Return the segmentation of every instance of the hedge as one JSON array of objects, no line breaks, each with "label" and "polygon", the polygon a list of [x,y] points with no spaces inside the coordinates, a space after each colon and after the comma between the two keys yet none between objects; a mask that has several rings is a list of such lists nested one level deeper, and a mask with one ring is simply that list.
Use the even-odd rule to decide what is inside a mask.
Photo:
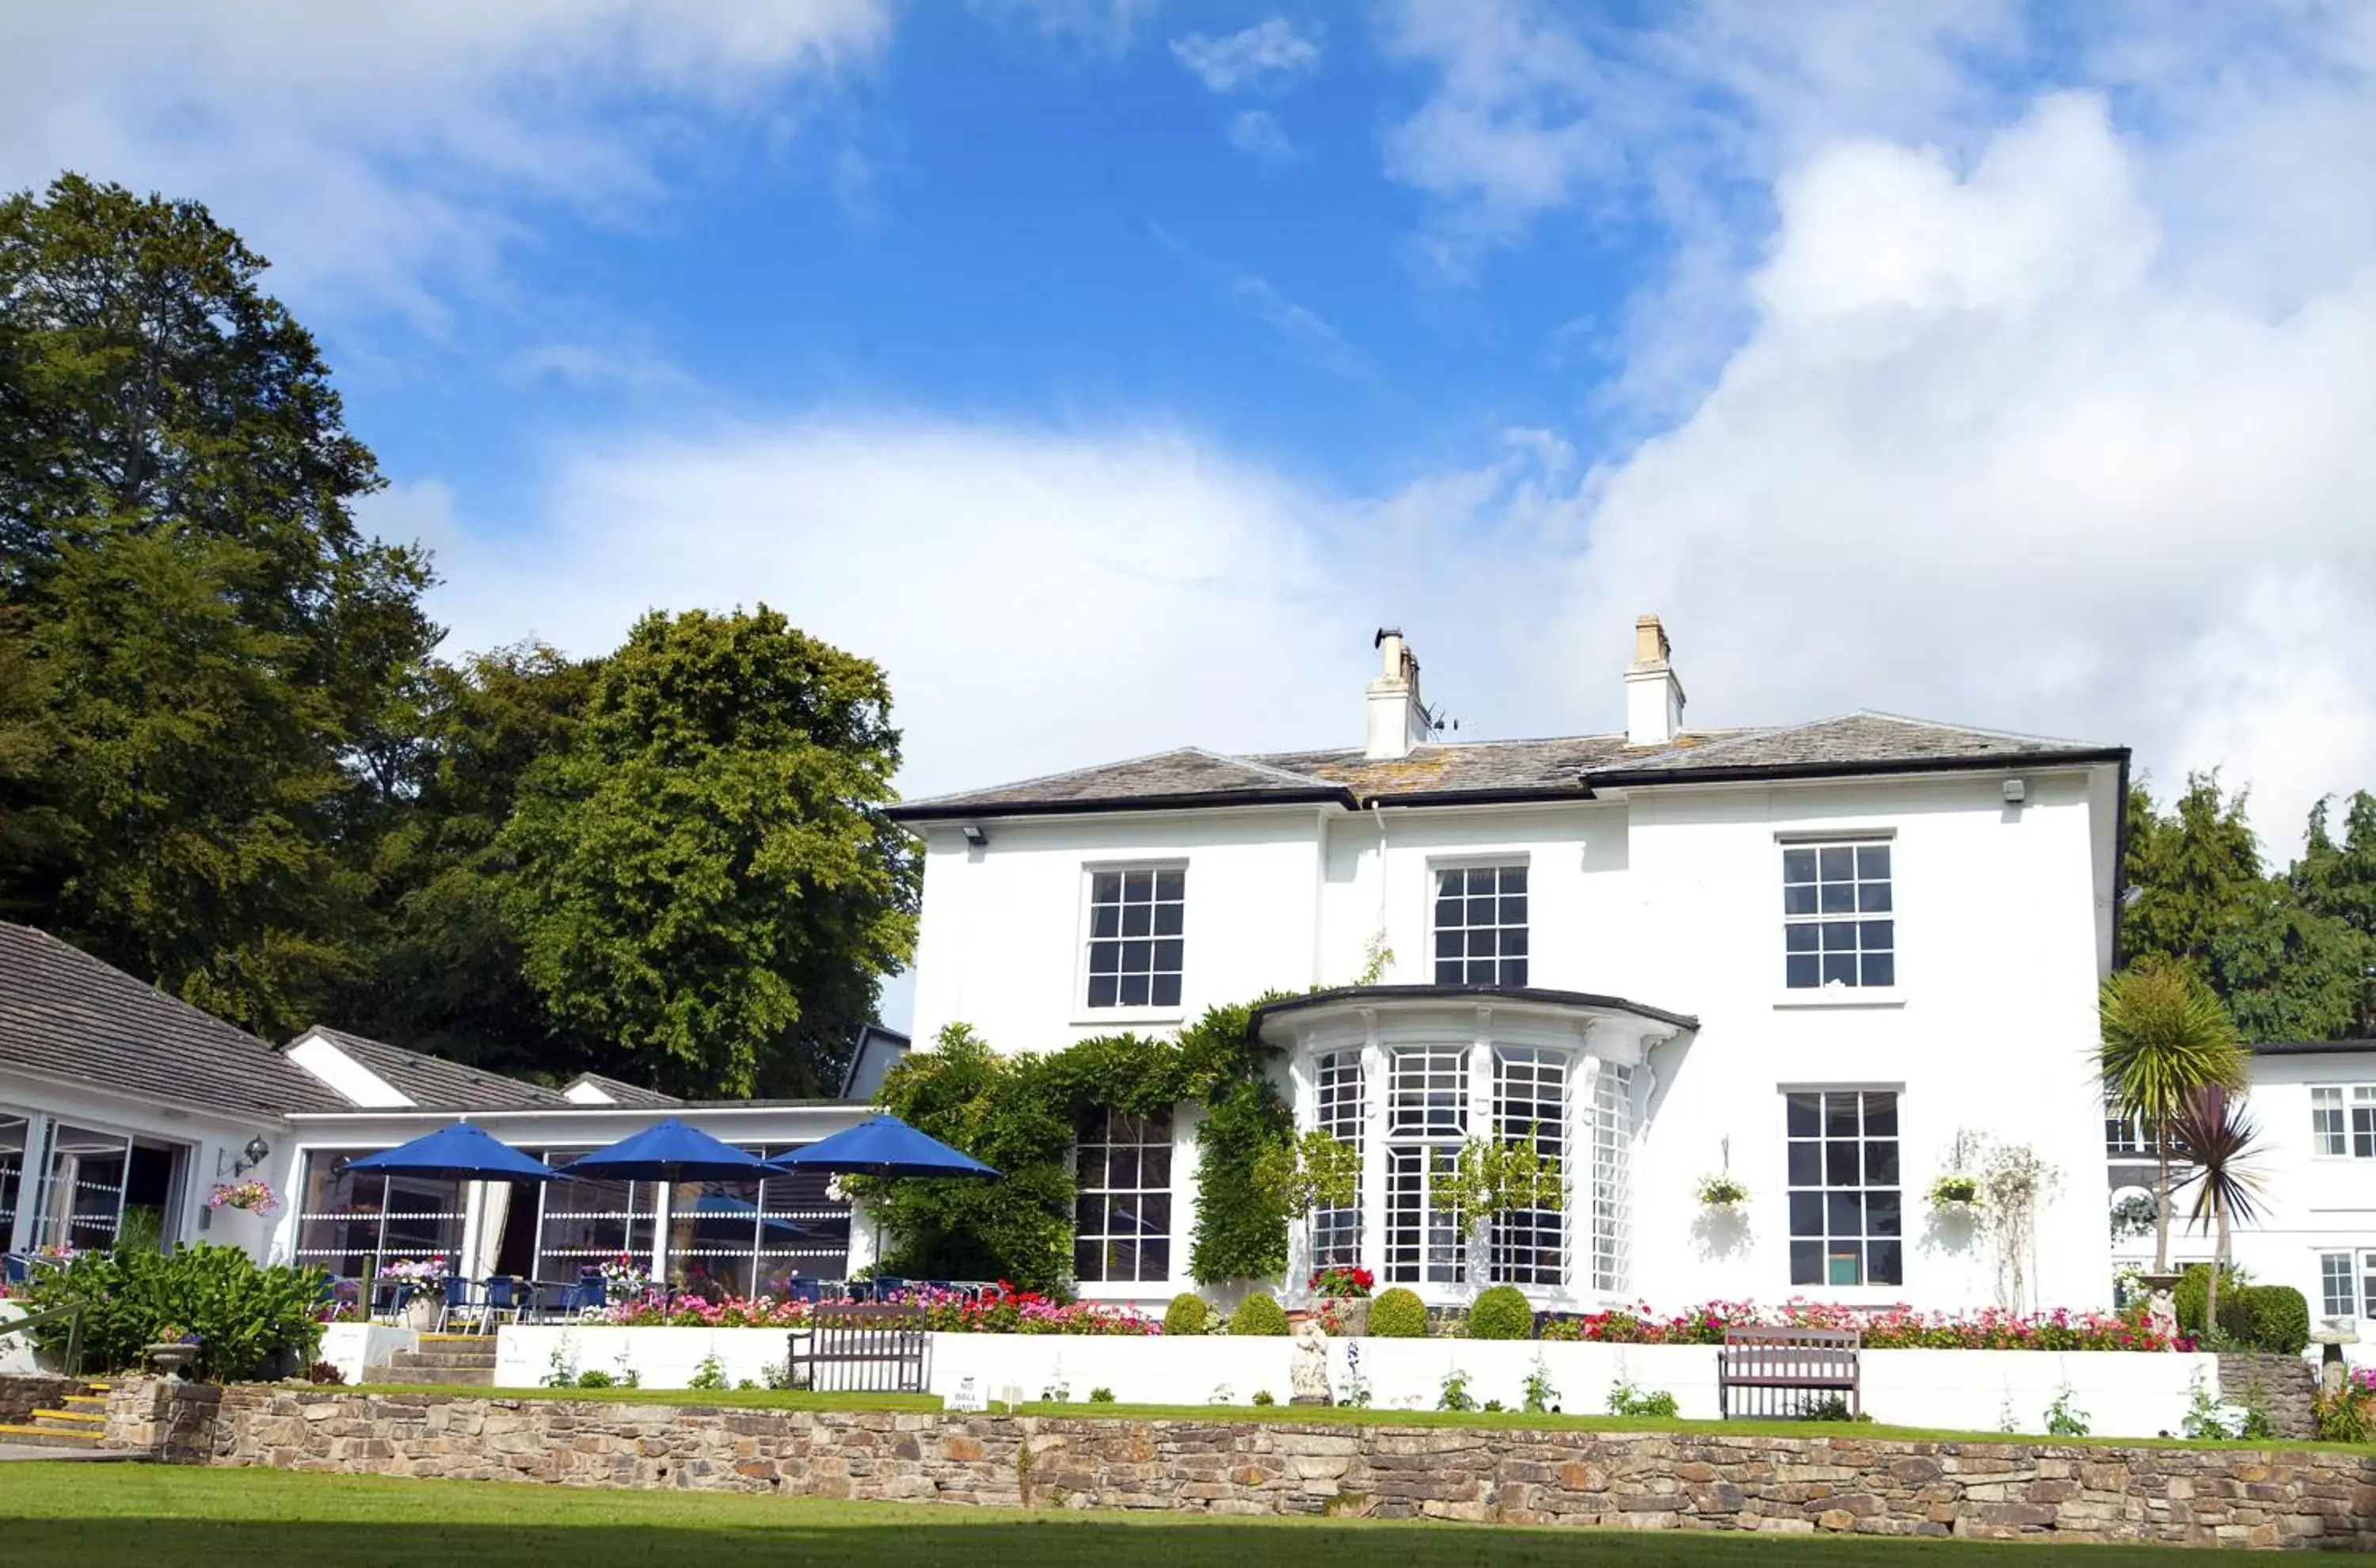
[{"label": "hedge", "polygon": [[1467,1336],[1482,1340],[1505,1340],[1529,1338],[1534,1322],[1531,1306],[1518,1288],[1503,1285],[1488,1289],[1476,1299],[1467,1314]]}]

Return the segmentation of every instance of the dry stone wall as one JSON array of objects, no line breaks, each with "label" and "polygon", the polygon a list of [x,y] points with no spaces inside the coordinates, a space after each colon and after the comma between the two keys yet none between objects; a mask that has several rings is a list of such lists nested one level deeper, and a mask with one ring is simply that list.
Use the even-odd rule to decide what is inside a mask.
[{"label": "dry stone wall", "polygon": [[1100,1507],[1261,1515],[1321,1514],[1642,1527],[2171,1542],[2204,1546],[2376,1547],[2376,1453],[1880,1439],[1849,1431],[1802,1437],[1040,1417],[716,1408],[248,1386],[199,1390],[143,1380],[118,1387],[110,1406],[110,1441],[185,1462],[389,1475],[1016,1506]]}]

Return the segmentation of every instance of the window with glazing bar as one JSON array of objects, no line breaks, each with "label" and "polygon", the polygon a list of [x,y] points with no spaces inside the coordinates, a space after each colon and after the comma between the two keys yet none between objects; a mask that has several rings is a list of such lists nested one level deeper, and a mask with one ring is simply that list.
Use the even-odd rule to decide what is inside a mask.
[{"label": "window with glazing bar", "polygon": [[1464,1217],[1455,1210],[1437,1207],[1433,1200],[1437,1184],[1449,1173],[1467,1131],[1468,1048],[1464,1046],[1399,1048],[1391,1056],[1388,1108],[1386,1279],[1400,1283],[1460,1283],[1466,1278]]},{"label": "window with glazing bar", "polygon": [[1890,1091],[1826,1090],[1788,1093],[1786,1098],[1787,1166],[1791,1284],[1799,1286],[1898,1285],[1904,1283],[1897,1095]]},{"label": "window with glazing bar", "polygon": [[1630,1273],[1630,1157],[1633,1139],[1632,1111],[1632,1068],[1603,1062],[1594,1084],[1594,1146],[1592,1237],[1593,1289],[1604,1292],[1620,1292],[1628,1289]]},{"label": "window with glazing bar", "polygon": [[1790,989],[1894,987],[1895,953],[1891,847],[1888,843],[1787,844],[1783,849],[1786,986]]},{"label": "window with glazing bar", "polygon": [[1142,1117],[1102,1109],[1082,1122],[1077,1142],[1075,1277],[1082,1282],[1165,1281],[1170,1277],[1172,1120],[1169,1111]]},{"label": "window with glazing bar", "polygon": [[[1494,1136],[1499,1142],[1531,1146],[1538,1155],[1560,1161],[1564,1183],[1569,1056],[1562,1051],[1503,1046],[1494,1051]],[[1566,1277],[1565,1204],[1562,1207],[1510,1211],[1494,1217],[1491,1226],[1490,1271],[1491,1282],[1545,1286],[1563,1285]]]},{"label": "window with glazing bar", "polygon": [[1528,981],[1528,916],[1527,868],[1524,864],[1438,869],[1433,921],[1436,984],[1524,987]]},{"label": "window with glazing bar", "polygon": [[[1316,1060],[1317,1123],[1318,1129],[1359,1154],[1365,1153],[1366,1114],[1361,1052],[1357,1049],[1325,1053]],[[1350,1206],[1315,1210],[1313,1221],[1314,1267],[1360,1265],[1361,1248],[1361,1209],[1358,1194]]]},{"label": "window with glazing bar", "polygon": [[1181,1005],[1184,953],[1184,868],[1098,870],[1091,873],[1087,998],[1088,1007],[1176,1007]]}]

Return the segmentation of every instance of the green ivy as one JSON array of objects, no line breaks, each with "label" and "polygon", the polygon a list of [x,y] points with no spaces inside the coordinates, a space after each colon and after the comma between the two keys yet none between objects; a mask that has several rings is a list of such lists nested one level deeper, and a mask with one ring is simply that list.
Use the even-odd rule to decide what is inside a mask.
[{"label": "green ivy", "polygon": [[1059,1292],[1072,1283],[1075,1185],[1068,1165],[1078,1124],[1098,1109],[1147,1116],[1202,1102],[1200,1189],[1188,1266],[1198,1283],[1278,1276],[1288,1262],[1287,1218],[1279,1194],[1257,1179],[1256,1167],[1291,1141],[1291,1116],[1267,1073],[1277,1053],[1253,1037],[1251,1016],[1255,1004],[1213,1008],[1172,1039],[1128,1033],[1088,1038],[1058,1051],[1001,1055],[961,1023],[944,1028],[932,1051],[913,1053],[893,1069],[876,1100],[881,1108],[1001,1170],[1000,1182],[851,1181],[851,1189],[877,1203],[892,1243],[887,1271],[913,1277],[1006,1279],[1023,1289]]}]

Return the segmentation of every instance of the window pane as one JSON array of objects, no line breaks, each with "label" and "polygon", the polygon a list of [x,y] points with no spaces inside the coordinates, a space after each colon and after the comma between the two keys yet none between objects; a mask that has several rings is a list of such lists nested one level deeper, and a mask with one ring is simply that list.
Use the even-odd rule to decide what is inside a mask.
[{"label": "window pane", "polygon": [[1809,915],[1818,911],[1818,890],[1812,883],[1800,885],[1787,884],[1783,889],[1785,915]]},{"label": "window pane", "polygon": [[1794,989],[1816,989],[1820,984],[1819,960],[1813,955],[1790,956],[1786,962],[1786,986]]},{"label": "window pane", "polygon": [[1824,883],[1854,880],[1852,851],[1848,847],[1823,847],[1818,851],[1820,876]]},{"label": "window pane", "polygon": [[1862,986],[1886,988],[1895,986],[1894,956],[1886,953],[1866,955],[1859,962]]},{"label": "window pane", "polygon": [[1821,928],[1812,922],[1786,926],[1786,954],[1812,954],[1818,950]]},{"label": "window pane", "polygon": [[1820,1192],[1792,1192],[1789,1195],[1790,1231],[1795,1236],[1821,1237],[1824,1233],[1822,1195]]},{"label": "window pane", "polygon": [[1826,954],[1821,962],[1824,984],[1837,983],[1846,986],[1855,986],[1859,977],[1859,960],[1854,954]]},{"label": "window pane", "polygon": [[1893,1140],[1871,1140],[1865,1145],[1865,1183],[1871,1186],[1895,1185],[1899,1182],[1897,1144]]},{"label": "window pane", "polygon": [[1876,951],[1894,947],[1894,922],[1887,921],[1867,921],[1860,924],[1859,939],[1861,948],[1868,953]]},{"label": "window pane", "polygon": [[1869,1194],[1866,1206],[1866,1220],[1869,1234],[1875,1237],[1895,1237],[1901,1234],[1900,1199],[1897,1194],[1893,1191]]},{"label": "window pane", "polygon": [[1112,974],[1121,967],[1122,948],[1118,941],[1094,942],[1090,949],[1090,970],[1093,975]]},{"label": "window pane", "polygon": [[1859,1184],[1858,1145],[1852,1140],[1831,1141],[1825,1145],[1825,1177],[1827,1184],[1837,1186],[1855,1186]]},{"label": "window pane", "polygon": [[1184,872],[1176,869],[1158,872],[1155,880],[1155,896],[1159,901],[1179,902],[1184,897]]},{"label": "window pane", "polygon": [[1888,879],[1891,874],[1891,848],[1885,844],[1859,845],[1856,852],[1857,873],[1861,879]]},{"label": "window pane", "polygon": [[1122,934],[1127,937],[1143,937],[1152,933],[1152,907],[1145,904],[1131,904],[1122,909]]},{"label": "window pane", "polygon": [[1822,1167],[1819,1146],[1812,1141],[1794,1142],[1788,1146],[1788,1180],[1793,1185],[1817,1186],[1822,1182]]},{"label": "window pane", "polygon": [[1119,997],[1120,1004],[1127,1006],[1148,1004],[1150,994],[1150,980],[1145,973],[1121,976]]},{"label": "window pane", "polygon": [[1811,849],[1788,849],[1784,851],[1784,879],[1787,884],[1812,884],[1816,879],[1816,852]]},{"label": "window pane", "polygon": [[1439,892],[1448,899],[1457,899],[1466,890],[1466,873],[1462,869],[1455,868],[1443,870],[1439,873]]},{"label": "window pane", "polygon": [[1089,982],[1087,1001],[1090,1006],[1111,1006],[1117,1004],[1118,988],[1116,979],[1110,975],[1093,975]]},{"label": "window pane", "polygon": [[1152,968],[1157,971],[1179,972],[1182,966],[1183,944],[1179,938],[1158,939],[1152,944]]},{"label": "window pane", "polygon": [[1122,896],[1122,878],[1119,873],[1105,872],[1094,873],[1092,878],[1093,900],[1099,903],[1117,903]]},{"label": "window pane", "polygon": [[1176,903],[1158,904],[1154,909],[1153,932],[1157,936],[1177,936],[1182,932],[1183,924],[1183,907]]},{"label": "window pane", "polygon": [[1118,905],[1100,904],[1092,908],[1092,938],[1110,939],[1120,935],[1121,910]]},{"label": "window pane", "polygon": [[1153,873],[1145,871],[1133,871],[1123,873],[1123,897],[1126,902],[1146,902],[1153,897]]},{"label": "window pane", "polygon": [[1786,1128],[1788,1135],[1794,1137],[1812,1137],[1819,1131],[1820,1096],[1812,1093],[1794,1093],[1786,1097]]},{"label": "window pane", "polygon": [[1865,883],[1858,885],[1858,907],[1860,911],[1868,913],[1890,911],[1893,908],[1891,885],[1887,883]]},{"label": "window pane", "polygon": [[1181,1004],[1182,980],[1180,974],[1158,974],[1153,978],[1150,990],[1152,1004],[1160,1007],[1176,1007]]},{"label": "window pane", "polygon": [[1902,1256],[1902,1242],[1895,1241],[1873,1241],[1868,1247],[1871,1284],[1903,1285]]},{"label": "window pane", "polygon": [[1858,925],[1852,921],[1823,921],[1819,927],[1823,950],[1827,953],[1851,953],[1856,949]]},{"label": "window pane", "polygon": [[1823,1271],[1823,1243],[1820,1240],[1794,1241],[1790,1243],[1791,1285],[1815,1285],[1824,1283]]},{"label": "window pane", "polygon": [[1856,889],[1853,884],[1826,882],[1820,887],[1820,907],[1823,913],[1853,913],[1856,909]]},{"label": "window pane", "polygon": [[1875,1091],[1862,1095],[1863,1129],[1868,1136],[1895,1138],[1898,1130],[1896,1093],[1890,1091]]},{"label": "window pane", "polygon": [[1864,1204],[1861,1193],[1833,1191],[1826,1194],[1826,1222],[1828,1233],[1834,1238],[1859,1237],[1863,1233]]},{"label": "window pane", "polygon": [[1514,894],[1523,896],[1527,890],[1528,868],[1523,865],[1500,867],[1500,890],[1506,895]]}]

